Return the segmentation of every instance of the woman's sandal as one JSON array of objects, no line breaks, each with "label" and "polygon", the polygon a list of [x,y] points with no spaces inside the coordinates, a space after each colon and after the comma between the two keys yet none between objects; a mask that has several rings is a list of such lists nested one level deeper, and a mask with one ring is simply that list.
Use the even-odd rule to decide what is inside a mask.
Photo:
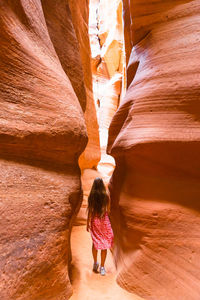
[{"label": "woman's sandal", "polygon": [[97,262],[98,263],[94,263],[93,266],[93,272],[98,273],[98,271],[99,263]]},{"label": "woman's sandal", "polygon": [[100,267],[100,275],[105,276],[106,274],[105,268],[104,267]]}]

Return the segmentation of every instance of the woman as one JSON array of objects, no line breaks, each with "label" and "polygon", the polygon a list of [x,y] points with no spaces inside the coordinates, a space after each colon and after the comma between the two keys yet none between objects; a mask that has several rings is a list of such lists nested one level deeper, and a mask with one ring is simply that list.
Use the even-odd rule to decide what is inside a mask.
[{"label": "woman", "polygon": [[105,276],[106,272],[104,266],[107,254],[107,249],[111,248],[113,243],[114,235],[113,237],[113,232],[109,218],[110,208],[110,202],[107,192],[106,194],[106,189],[102,179],[98,177],[94,180],[88,199],[88,210],[87,227],[87,231],[90,231],[93,243],[92,248],[93,260],[94,258],[93,271],[98,272],[99,263],[97,262],[97,258],[98,250],[101,250],[101,259],[100,274]]}]

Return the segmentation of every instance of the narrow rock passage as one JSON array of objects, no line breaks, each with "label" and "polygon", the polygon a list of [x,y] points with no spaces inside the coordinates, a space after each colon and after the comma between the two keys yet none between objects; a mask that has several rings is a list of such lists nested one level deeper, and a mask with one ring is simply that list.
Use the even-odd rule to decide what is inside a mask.
[{"label": "narrow rock passage", "polygon": [[142,298],[129,293],[124,290],[118,286],[115,280],[116,275],[116,271],[110,251],[108,253],[105,266],[107,272],[106,276],[101,276],[92,272],[92,265],[93,263],[91,249],[92,242],[91,241],[90,235],[86,230],[86,225],[82,226],[74,226],[71,237],[72,256],[72,261],[71,278],[73,289],[73,294],[70,300],[108,300],[112,299],[119,300],[142,300]]}]

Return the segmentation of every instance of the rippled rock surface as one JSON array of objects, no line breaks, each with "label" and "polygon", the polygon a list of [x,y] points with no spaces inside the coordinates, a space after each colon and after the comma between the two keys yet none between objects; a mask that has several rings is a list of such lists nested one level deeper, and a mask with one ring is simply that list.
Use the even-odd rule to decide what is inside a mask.
[{"label": "rippled rock surface", "polygon": [[115,157],[117,165],[110,183],[113,210],[112,220],[116,239],[115,256],[118,266],[118,274],[117,281],[122,287],[147,299],[155,300],[198,300],[200,293],[199,251],[200,223],[199,185],[200,173],[200,104],[199,99],[200,91],[199,87],[200,81],[200,40],[199,35],[200,17],[199,13],[200,1],[132,1],[124,0],[124,17],[125,43],[127,63],[127,80],[128,90],[110,126],[108,152]]}]

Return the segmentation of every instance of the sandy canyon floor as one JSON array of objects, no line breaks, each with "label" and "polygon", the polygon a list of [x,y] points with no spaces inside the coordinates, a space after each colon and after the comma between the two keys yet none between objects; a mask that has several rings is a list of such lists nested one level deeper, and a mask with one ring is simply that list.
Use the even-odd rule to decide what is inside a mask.
[{"label": "sandy canyon floor", "polygon": [[93,262],[91,250],[91,246],[92,244],[90,234],[86,230],[86,226],[74,226],[72,233],[71,240],[72,253],[73,257],[72,261],[71,278],[73,289],[73,294],[70,300],[108,300],[112,299],[119,300],[145,300],[137,296],[129,293],[124,290],[118,286],[115,280],[116,274],[116,270],[113,261],[112,255],[109,250],[107,257],[105,266],[107,272],[106,276],[102,276],[98,274],[92,272],[92,266]]}]

